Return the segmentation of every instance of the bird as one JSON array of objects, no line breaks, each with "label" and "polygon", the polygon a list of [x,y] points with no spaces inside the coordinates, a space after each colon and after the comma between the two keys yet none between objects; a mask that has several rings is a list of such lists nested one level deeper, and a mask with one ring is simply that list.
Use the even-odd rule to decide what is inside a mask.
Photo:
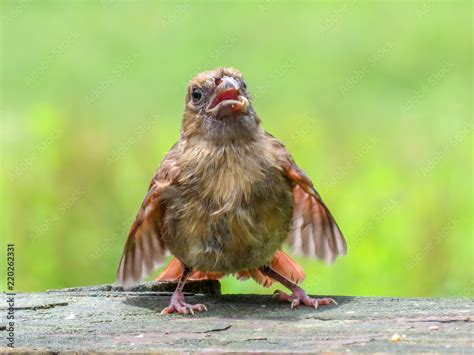
[{"label": "bird", "polygon": [[321,305],[337,304],[332,298],[312,298],[299,286],[305,277],[304,270],[283,249],[285,244],[297,254],[319,259],[330,263],[347,252],[347,243],[333,216],[305,173],[295,162],[283,143],[262,128],[260,119],[253,108],[251,96],[241,72],[234,68],[219,67],[196,75],[190,82],[187,89],[179,139],[165,156],[150,183],[148,191],[131,227],[117,271],[117,282],[127,289],[163,265],[168,254],[175,256],[158,276],[156,281],[175,281],[177,285],[169,304],[161,314],[192,314],[207,311],[206,305],[186,303],[182,289],[188,280],[219,279],[231,274],[241,280],[251,278],[267,288],[276,281],[290,290],[291,294],[278,290],[273,295],[280,300],[291,303],[291,309],[303,305],[317,308]]}]

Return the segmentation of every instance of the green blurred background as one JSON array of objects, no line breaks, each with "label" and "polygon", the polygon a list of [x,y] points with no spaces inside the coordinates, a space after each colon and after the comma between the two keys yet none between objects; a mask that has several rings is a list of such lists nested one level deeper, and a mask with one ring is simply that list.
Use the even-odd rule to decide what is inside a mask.
[{"label": "green blurred background", "polygon": [[[300,259],[308,275],[304,285],[309,292],[324,294],[413,296],[474,295],[473,242],[472,127],[472,2],[422,1],[296,3],[246,2],[238,4],[198,1],[190,3],[106,0],[102,1],[2,1],[1,87],[2,159],[1,190],[1,243],[14,242],[16,251],[16,291],[26,291],[113,282],[127,230],[145,194],[149,181],[164,155],[178,137],[186,84],[198,72],[220,66],[235,66],[243,72],[264,127],[282,140],[312,179],[336,217],[348,241],[348,254],[330,267],[313,260]],[[223,292],[269,292],[251,281],[239,282],[230,277],[223,281]],[[3,271],[6,256],[0,256]]]}]

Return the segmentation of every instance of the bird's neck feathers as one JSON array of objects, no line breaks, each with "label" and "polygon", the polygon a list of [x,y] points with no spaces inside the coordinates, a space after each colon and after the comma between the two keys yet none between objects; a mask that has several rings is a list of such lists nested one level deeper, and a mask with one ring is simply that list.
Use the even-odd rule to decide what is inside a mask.
[{"label": "bird's neck feathers", "polygon": [[184,113],[181,131],[181,138],[190,141],[202,141],[219,146],[239,146],[251,144],[257,140],[264,133],[260,125],[260,120],[252,110],[240,117],[230,117],[218,120],[187,112]]}]

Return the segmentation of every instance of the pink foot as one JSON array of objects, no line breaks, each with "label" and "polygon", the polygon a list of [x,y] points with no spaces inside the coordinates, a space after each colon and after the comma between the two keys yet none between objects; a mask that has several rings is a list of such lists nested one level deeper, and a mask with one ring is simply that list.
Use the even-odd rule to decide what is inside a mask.
[{"label": "pink foot", "polygon": [[286,293],[279,290],[275,290],[274,296],[278,297],[282,301],[291,302],[291,307],[292,309],[299,306],[301,303],[307,306],[313,307],[317,309],[319,305],[327,305],[332,304],[337,305],[336,300],[329,298],[322,298],[318,299],[316,298],[312,298],[307,295],[303,289],[298,288],[293,291],[291,295],[286,294]]},{"label": "pink foot", "polygon": [[194,315],[194,311],[200,312],[207,311],[207,307],[202,304],[197,304],[193,305],[191,304],[185,303],[184,296],[182,292],[177,293],[175,292],[172,297],[169,306],[163,309],[161,313],[162,315],[175,313],[182,314],[190,314]]}]

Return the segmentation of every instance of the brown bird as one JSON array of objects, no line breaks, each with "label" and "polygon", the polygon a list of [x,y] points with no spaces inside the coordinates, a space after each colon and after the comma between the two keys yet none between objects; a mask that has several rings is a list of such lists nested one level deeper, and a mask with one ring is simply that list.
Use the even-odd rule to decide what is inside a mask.
[{"label": "brown bird", "polygon": [[182,289],[188,279],[216,279],[232,273],[239,279],[251,278],[268,288],[276,280],[292,291],[291,295],[276,290],[279,299],[291,302],[292,308],[301,304],[316,307],[336,302],[327,298],[317,299],[309,297],[298,284],[305,278],[304,270],[281,249],[286,241],[295,252],[331,262],[339,255],[346,254],[346,242],[333,217],[308,177],[296,164],[282,143],[260,127],[260,120],[253,109],[246,85],[240,72],[232,68],[220,68],[198,74],[190,83],[185,100],[185,107],[179,141],[169,151],[152,180],[147,194],[129,233],[117,274],[118,282],[127,287],[149,274],[163,262],[167,251],[171,252],[175,257],[157,279],[179,281],[169,304],[161,314],[177,313],[192,314],[196,311],[208,311],[202,304],[193,305],[185,303]]}]

